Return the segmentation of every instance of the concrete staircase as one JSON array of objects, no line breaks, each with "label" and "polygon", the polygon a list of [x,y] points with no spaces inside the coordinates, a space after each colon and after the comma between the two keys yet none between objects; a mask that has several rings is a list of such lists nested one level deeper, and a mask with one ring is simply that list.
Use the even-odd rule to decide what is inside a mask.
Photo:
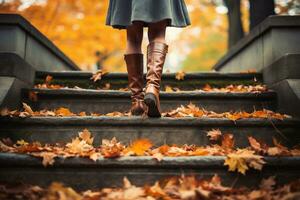
[{"label": "concrete staircase", "polygon": [[[102,139],[110,139],[115,136],[120,141],[127,143],[138,138],[149,138],[155,145],[170,144],[185,144],[208,145],[209,141],[206,135],[209,130],[218,128],[225,133],[233,133],[237,147],[249,146],[247,137],[252,136],[270,145],[274,136],[282,145],[293,146],[299,144],[300,117],[300,105],[299,40],[300,22],[299,17],[270,17],[223,57],[214,68],[220,72],[186,74],[184,81],[175,80],[175,74],[167,74],[163,76],[163,90],[166,86],[179,87],[181,91],[173,93],[161,92],[162,109],[166,111],[191,102],[200,107],[218,112],[233,111],[252,111],[264,108],[289,114],[294,117],[282,120],[266,119],[242,119],[235,122],[221,118],[168,118],[152,119],[140,117],[109,117],[105,116],[95,117],[42,117],[18,118],[0,117],[0,138],[9,138],[16,141],[21,139],[46,143],[68,142],[85,128],[89,129],[95,138],[95,144],[98,145]],[[75,71],[79,68],[53,44],[27,21],[18,15],[8,15],[0,14],[0,36],[6,40],[0,40],[0,108],[20,109],[21,102],[26,102],[35,110],[66,107],[75,112],[92,112],[105,113],[115,111],[128,111],[130,103],[130,93],[118,90],[127,86],[127,74],[112,73],[103,76],[102,80],[95,83],[90,80],[91,73]],[[151,184],[159,179],[182,174],[203,177],[210,177],[216,174],[220,175],[225,185],[256,187],[263,177],[276,176],[279,184],[300,178],[300,157],[264,157],[266,163],[261,171],[248,170],[246,175],[229,172],[224,163],[224,156],[178,157],[166,157],[160,162],[148,157],[124,157],[117,159],[100,159],[95,162],[85,158],[58,158],[53,166],[43,167],[41,159],[24,154],[0,153],[0,182],[21,182],[46,186],[54,180],[81,190],[103,187],[121,186],[124,175],[128,177],[132,183],[138,185]],[[261,93],[206,93],[194,91],[206,84],[217,87],[222,87],[232,84],[266,84],[274,90]],[[52,83],[72,87],[76,86],[83,89],[61,89],[57,90],[41,89],[34,89],[34,84],[42,83],[47,75],[51,75],[53,79]],[[38,96],[37,102],[29,99],[28,94],[33,92]],[[237,73],[255,68],[258,73]],[[109,82],[111,90],[102,90],[96,89],[106,87]]]},{"label": "concrete staircase", "polygon": [[[153,141],[155,145],[172,144],[182,145],[187,144],[206,145],[210,143],[206,135],[209,130],[218,128],[223,132],[234,134],[237,147],[249,147],[247,137],[252,136],[271,145],[273,136],[284,145],[291,146],[298,144],[300,140],[298,132],[300,125],[300,120],[296,118],[282,120],[262,119],[242,119],[235,122],[225,119],[203,118],[170,118],[152,119],[140,117],[88,117],[48,117],[14,118],[0,118],[0,124],[1,138],[10,138],[14,141],[21,139],[28,141],[39,141],[45,143],[69,142],[80,131],[87,127],[93,134],[97,146],[102,139],[110,139],[114,137],[127,144],[138,138],[148,138]],[[127,157],[116,159],[100,159],[96,162],[82,158],[57,159],[53,166],[44,167],[39,159],[27,155],[7,154],[1,153],[0,158],[0,180],[9,182],[20,181],[33,184],[47,185],[53,181],[59,181],[79,189],[117,186],[122,184],[122,177],[127,176],[135,185],[147,184],[163,178],[183,174],[210,177],[218,173],[227,185],[235,184],[236,185],[255,186],[264,177],[276,175],[280,184],[300,177],[300,158],[294,157],[265,157],[266,163],[262,171],[250,171],[244,176],[236,173],[228,172],[227,166],[223,165],[225,157],[216,156],[165,158],[160,162],[148,157]],[[34,109],[54,109],[60,107],[66,107],[75,112],[83,111],[104,113],[115,111],[127,111],[130,104],[130,93],[117,90],[118,87],[124,88],[127,83],[126,74],[108,74],[103,77],[103,81],[94,83],[90,79],[92,74],[83,72],[65,72],[55,73],[37,72],[35,81],[40,84],[47,74],[53,76],[54,83],[70,87],[75,86],[81,87],[83,89],[61,89],[57,90],[43,89],[23,89],[22,101],[27,103]],[[174,93],[161,92],[163,110],[167,111],[183,104],[191,102],[201,107],[219,112],[261,109],[266,108],[276,111],[277,105],[276,92],[270,91],[259,94],[251,93],[208,93],[188,91],[206,83],[219,87],[230,84],[258,84],[262,82],[262,75],[258,73],[251,74],[245,73],[202,73],[197,74],[187,74],[183,81],[175,80],[175,74],[163,75],[163,85],[175,86],[179,85],[186,90]],[[106,83],[111,83],[112,90],[104,90],[84,89],[84,87],[99,87]],[[38,101],[31,101],[28,97],[28,92],[36,92]]]}]

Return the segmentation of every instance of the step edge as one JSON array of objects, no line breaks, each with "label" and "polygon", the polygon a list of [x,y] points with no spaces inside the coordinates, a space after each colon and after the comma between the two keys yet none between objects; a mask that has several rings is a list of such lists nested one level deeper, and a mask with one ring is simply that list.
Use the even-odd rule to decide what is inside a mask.
[{"label": "step edge", "polygon": [[288,118],[283,120],[271,119],[258,119],[256,118],[242,119],[234,121],[224,118],[212,118],[204,117],[202,118],[192,117],[172,118],[168,117],[156,118],[130,117],[123,117],[93,116],[75,116],[73,117],[31,117],[27,118],[13,117],[0,117],[0,122],[6,125],[13,124],[41,125],[57,126],[62,125],[74,126],[77,125],[95,125],[99,126],[108,125],[131,126],[151,126],[155,125],[160,126],[199,126],[203,125],[210,126],[232,126],[236,127],[241,126],[279,126],[293,126],[300,127],[300,119],[296,118]]},{"label": "step edge", "polygon": [[[54,165],[48,167],[77,167],[81,166],[98,167],[112,167],[110,166],[119,167],[145,167],[149,166],[154,167],[180,167],[178,166],[186,167],[213,167],[228,168],[223,164],[227,156],[199,156],[189,157],[185,156],[179,157],[165,157],[160,161],[158,161],[152,157],[147,156],[135,157],[128,157],[109,159],[101,158],[96,161],[91,160],[87,158],[81,158],[77,157],[73,158],[67,158],[59,157],[55,159]],[[13,153],[0,153],[0,167],[13,166],[39,166],[43,167],[41,158],[35,157],[28,155]],[[265,167],[295,167],[300,166],[300,157],[273,157],[267,156],[262,158],[266,161]]]},{"label": "step edge", "polygon": [[[197,92],[193,91],[171,92],[173,93],[161,91],[159,96],[162,98],[176,98],[180,97],[185,98],[183,97],[190,98],[211,98],[215,97],[232,98],[256,98],[271,99],[275,99],[278,94],[274,91],[270,91],[259,93],[253,93],[249,92],[245,93],[239,92],[227,92],[229,93],[221,92]],[[84,97],[88,96],[101,97],[101,98],[106,97],[118,97],[116,98],[124,97],[129,98],[131,94],[129,92],[110,90],[102,90],[82,89],[84,90],[76,89],[60,89],[56,90],[50,89],[38,89],[24,89],[23,92],[25,94],[29,92],[36,92],[40,95],[47,96],[58,95],[66,97],[67,96],[80,96]]]}]

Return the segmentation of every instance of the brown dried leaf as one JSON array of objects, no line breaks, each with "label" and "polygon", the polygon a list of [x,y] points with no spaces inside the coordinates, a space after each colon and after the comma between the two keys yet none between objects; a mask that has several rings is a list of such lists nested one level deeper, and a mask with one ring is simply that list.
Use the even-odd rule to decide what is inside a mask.
[{"label": "brown dried leaf", "polygon": [[25,112],[26,112],[31,116],[35,115],[34,114],[34,113],[30,106],[23,102],[22,105],[23,103],[23,108]]},{"label": "brown dried leaf", "polygon": [[106,70],[99,70],[94,74],[93,75],[91,78],[91,80],[93,80],[95,82],[102,79],[102,76],[108,73]]},{"label": "brown dried leaf", "polygon": [[45,79],[45,83],[46,85],[50,85],[50,84],[53,79],[53,77],[49,75],[47,75]]},{"label": "brown dried leaf", "polygon": [[87,144],[92,145],[94,139],[95,138],[91,137],[91,134],[89,130],[87,129],[85,129],[81,132],[79,132],[79,137],[87,143]]},{"label": "brown dried leaf", "polygon": [[121,156],[122,151],[125,149],[125,148],[126,147],[116,140],[115,136],[112,140],[108,140],[104,139],[102,140],[101,151],[102,155],[106,158],[113,158]]},{"label": "brown dried leaf", "polygon": [[265,153],[268,151],[262,147],[265,145],[260,144],[256,139],[250,136],[249,138],[248,136],[248,140],[252,149],[257,152],[260,153]]},{"label": "brown dried leaf", "polygon": [[213,129],[207,132],[207,135],[211,141],[217,141],[222,135],[222,131],[221,133],[220,129]]},{"label": "brown dried leaf", "polygon": [[225,150],[229,151],[233,149],[234,148],[234,144],[235,144],[234,138],[232,134],[224,134],[222,138],[222,140],[221,147]]}]

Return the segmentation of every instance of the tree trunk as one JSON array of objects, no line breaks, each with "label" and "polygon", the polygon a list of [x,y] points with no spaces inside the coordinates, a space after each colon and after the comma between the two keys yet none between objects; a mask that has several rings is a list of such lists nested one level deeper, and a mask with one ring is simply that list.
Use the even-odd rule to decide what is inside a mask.
[{"label": "tree trunk", "polygon": [[224,0],[225,3],[228,9],[228,25],[229,23],[228,32],[228,48],[230,48],[236,44],[244,35],[243,25],[242,24],[241,17],[240,4],[240,0]]},{"label": "tree trunk", "polygon": [[251,30],[257,25],[270,15],[274,15],[275,13],[274,8],[275,10],[275,5],[274,0],[250,0],[250,28]]}]

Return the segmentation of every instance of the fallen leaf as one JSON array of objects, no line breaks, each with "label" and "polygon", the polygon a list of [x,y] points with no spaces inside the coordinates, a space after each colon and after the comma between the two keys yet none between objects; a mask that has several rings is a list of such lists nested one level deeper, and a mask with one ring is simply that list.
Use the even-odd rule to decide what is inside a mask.
[{"label": "fallen leaf", "polygon": [[59,108],[53,112],[55,112],[55,115],[64,117],[69,116],[74,116],[75,114],[71,112],[68,108],[60,107],[62,108]]},{"label": "fallen leaf", "polygon": [[229,167],[229,171],[237,171],[243,174],[249,169],[249,167],[253,168],[260,171],[265,163],[263,160],[263,157],[259,155],[255,155],[254,152],[246,149],[238,149],[236,152],[228,154],[226,159],[224,165],[227,165]]},{"label": "fallen leaf", "polygon": [[172,87],[167,85],[166,87],[165,85],[165,92],[170,92],[170,93],[174,92],[172,88]]},{"label": "fallen leaf", "polygon": [[213,129],[209,131],[208,130],[207,135],[211,141],[216,141],[221,137],[222,133],[220,130],[221,129]]},{"label": "fallen leaf", "polygon": [[91,78],[91,80],[93,80],[94,82],[98,82],[97,81],[102,79],[102,76],[108,73],[106,70],[98,70],[96,73],[95,72]]},{"label": "fallen leaf", "polygon": [[185,74],[185,72],[184,71],[180,71],[176,73],[175,78],[178,80],[184,80]]},{"label": "fallen leaf", "polygon": [[234,138],[232,134],[224,134],[222,138],[221,147],[226,150],[229,151],[233,149],[234,148],[234,144],[235,144]]},{"label": "fallen leaf", "polygon": [[91,137],[91,134],[89,130],[87,129],[85,129],[81,132],[79,132],[79,137],[87,143],[87,144],[92,145],[94,139],[95,138]]},{"label": "fallen leaf", "polygon": [[135,155],[140,156],[144,155],[146,151],[150,149],[153,145],[151,141],[147,139],[137,139],[139,140],[135,140],[128,148],[128,151],[131,152],[133,152]]},{"label": "fallen leaf", "polygon": [[34,114],[34,113],[30,106],[23,102],[22,105],[23,103],[23,108],[25,111],[26,112],[31,116],[35,115]]}]

